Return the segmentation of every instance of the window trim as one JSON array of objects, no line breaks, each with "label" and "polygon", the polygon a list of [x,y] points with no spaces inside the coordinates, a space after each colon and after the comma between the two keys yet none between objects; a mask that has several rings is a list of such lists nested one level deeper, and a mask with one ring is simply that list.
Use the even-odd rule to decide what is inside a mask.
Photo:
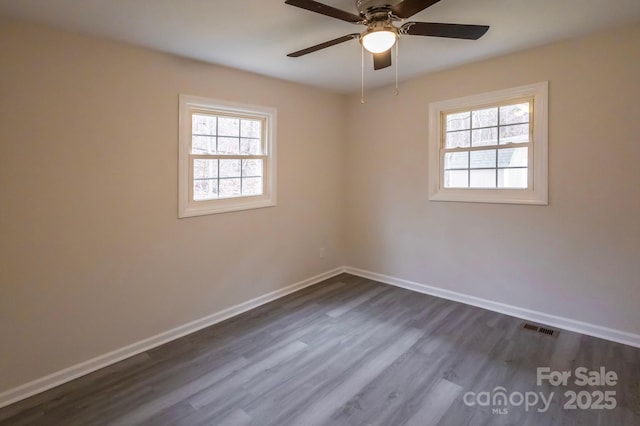
[{"label": "window trim", "polygon": [[[183,218],[276,206],[276,126],[277,110],[273,108],[232,102],[222,100],[179,94],[179,119],[178,186],[178,217]],[[264,153],[266,164],[264,168],[264,194],[256,196],[244,196],[229,198],[199,201],[193,201],[193,173],[191,159],[199,156],[190,152],[192,133],[192,114],[197,112],[232,116],[258,118],[264,120]],[[228,158],[245,157],[252,157],[239,155]]]},{"label": "window trim", "polygon": [[[521,204],[548,205],[548,80],[539,83],[447,100],[429,103],[428,166],[428,197],[430,201],[442,201]],[[442,181],[444,177],[441,150],[442,152],[443,113],[472,110],[494,104],[501,104],[526,98],[533,98],[533,114],[532,129],[533,139],[529,142],[530,156],[529,172],[530,186],[526,189],[507,189],[503,188],[487,189],[465,188],[444,188]]]}]

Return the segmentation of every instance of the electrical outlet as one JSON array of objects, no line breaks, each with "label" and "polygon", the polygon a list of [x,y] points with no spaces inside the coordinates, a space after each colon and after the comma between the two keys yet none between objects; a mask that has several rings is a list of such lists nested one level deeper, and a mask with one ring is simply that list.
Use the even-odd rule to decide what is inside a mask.
[{"label": "electrical outlet", "polygon": [[319,257],[322,259],[326,258],[325,257],[325,248],[323,247],[322,246],[319,250]]}]

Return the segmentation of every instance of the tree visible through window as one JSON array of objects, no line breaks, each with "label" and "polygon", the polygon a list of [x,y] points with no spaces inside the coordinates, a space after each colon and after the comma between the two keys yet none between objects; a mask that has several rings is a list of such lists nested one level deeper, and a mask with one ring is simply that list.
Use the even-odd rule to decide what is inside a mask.
[{"label": "tree visible through window", "polygon": [[263,127],[263,120],[229,117],[199,113],[192,115],[192,135],[191,154],[203,157],[194,159],[193,166],[194,179],[193,198],[197,201],[245,196],[263,195],[264,191],[264,175],[263,171],[265,162],[262,131]]}]

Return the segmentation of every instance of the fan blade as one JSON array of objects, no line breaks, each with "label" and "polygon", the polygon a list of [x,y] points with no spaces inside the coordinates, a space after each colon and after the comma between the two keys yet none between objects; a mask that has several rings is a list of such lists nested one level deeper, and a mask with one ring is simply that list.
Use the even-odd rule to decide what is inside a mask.
[{"label": "fan blade", "polygon": [[286,56],[291,57],[298,57],[329,47],[357,38],[361,35],[358,33],[354,33],[348,35],[325,42],[314,46],[291,53]]},{"label": "fan blade", "polygon": [[431,6],[440,1],[441,0],[404,0],[391,8],[393,15],[403,19],[406,19],[427,8]]},{"label": "fan blade", "polygon": [[341,20],[352,23],[362,23],[363,19],[359,16],[321,3],[311,0],[286,0],[284,3],[297,7]]},{"label": "fan blade", "polygon": [[392,65],[392,58],[391,49],[381,53],[373,54],[374,66],[374,70],[379,70],[388,67]]},{"label": "fan blade", "polygon": [[408,22],[401,26],[401,32],[410,35],[428,36],[476,40],[483,36],[488,30],[490,26],[478,25],[470,25],[458,24],[440,23],[418,22]]}]

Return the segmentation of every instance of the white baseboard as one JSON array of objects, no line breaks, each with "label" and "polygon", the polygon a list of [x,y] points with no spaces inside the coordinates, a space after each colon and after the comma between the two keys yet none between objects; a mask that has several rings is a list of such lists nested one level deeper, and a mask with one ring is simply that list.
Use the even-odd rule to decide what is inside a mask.
[{"label": "white baseboard", "polygon": [[344,267],[340,267],[301,281],[283,288],[223,310],[208,316],[113,351],[19,386],[4,392],[0,393],[0,408],[4,407],[72,380],[123,360],[202,329],[223,321],[264,304],[323,281],[344,272]]},{"label": "white baseboard", "polygon": [[344,272],[383,283],[429,295],[462,303],[538,323],[599,338],[640,348],[640,335],[613,329],[541,312],[489,300],[423,284],[389,276],[351,267],[345,267]]},{"label": "white baseboard", "polygon": [[252,309],[343,273],[347,273],[413,291],[478,307],[535,322],[640,348],[640,335],[613,329],[510,305],[423,284],[347,266],[334,269],[237,305],[184,325],[70,367],[4,392],[0,394],[0,408],[11,404],[123,360],[230,318]]}]

